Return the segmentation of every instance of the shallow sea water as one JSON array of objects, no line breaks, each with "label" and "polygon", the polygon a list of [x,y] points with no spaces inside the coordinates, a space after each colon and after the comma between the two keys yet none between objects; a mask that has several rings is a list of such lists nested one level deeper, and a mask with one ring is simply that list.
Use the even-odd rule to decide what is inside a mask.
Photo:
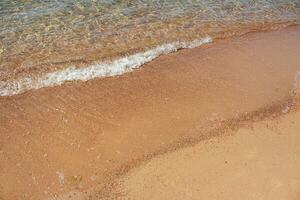
[{"label": "shallow sea water", "polygon": [[[4,96],[16,94],[32,89],[61,84],[65,81],[76,80],[87,80],[91,78],[102,77],[125,73],[134,69],[162,54],[171,52],[181,48],[198,46],[217,38],[229,37],[243,34],[248,32],[281,28],[290,25],[300,23],[300,0],[294,0],[167,0],[157,0],[153,1],[139,0],[58,0],[54,1],[24,0],[15,1],[3,0],[0,3],[0,96]],[[147,55],[149,56],[141,59],[141,53]],[[142,60],[137,61],[136,55]],[[123,66],[119,67],[122,60]],[[158,52],[154,51],[163,48]]]}]

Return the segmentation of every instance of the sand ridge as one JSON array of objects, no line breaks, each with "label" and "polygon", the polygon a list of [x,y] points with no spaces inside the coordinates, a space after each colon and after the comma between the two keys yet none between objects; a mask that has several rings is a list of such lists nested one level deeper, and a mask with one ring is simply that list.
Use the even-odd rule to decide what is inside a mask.
[{"label": "sand ridge", "polygon": [[253,113],[246,118],[241,117],[234,122],[223,122],[229,126],[224,126],[217,131],[222,133],[216,137],[196,143],[174,151],[158,155],[134,168],[113,182],[91,199],[233,199],[299,199],[300,195],[299,150],[300,137],[298,133],[300,129],[300,98],[299,94],[300,88],[298,84],[300,70],[294,75],[294,86],[290,92],[292,98],[289,105],[279,111],[274,107],[268,110],[261,110]]},{"label": "sand ridge", "polygon": [[239,129],[235,135],[227,138],[220,138],[211,140],[205,144],[201,143],[193,147],[183,149],[170,154],[157,157],[152,160],[145,165],[133,170],[127,175],[120,180],[121,187],[116,190],[123,195],[124,199],[274,199],[290,199],[295,200],[300,198],[300,169],[299,145],[300,139],[299,132],[300,128],[299,124],[300,114],[298,112],[287,115],[279,120],[265,121],[253,124],[252,130],[247,128]]},{"label": "sand ridge", "polygon": [[[224,200],[227,199],[288,199],[295,200],[300,198],[300,133],[300,110],[299,91],[295,95],[291,109],[284,114],[277,117],[270,117],[264,120],[253,122],[248,122],[252,125],[248,127],[243,126],[236,130],[230,130],[232,136],[222,137],[217,137],[180,150],[155,157],[148,162],[134,169],[116,181],[114,189],[110,191],[108,198],[114,199],[117,197],[121,199],[220,199]],[[295,79],[295,83],[299,82],[296,74]]]}]

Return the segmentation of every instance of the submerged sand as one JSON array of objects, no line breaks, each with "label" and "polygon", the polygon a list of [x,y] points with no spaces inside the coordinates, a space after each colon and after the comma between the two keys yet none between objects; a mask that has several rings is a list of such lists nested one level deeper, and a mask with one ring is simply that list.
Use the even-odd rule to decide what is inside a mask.
[{"label": "submerged sand", "polygon": [[[249,34],[239,38],[224,40],[203,47],[182,51],[161,57],[146,65],[140,70],[121,76],[84,82],[72,82],[59,87],[41,89],[10,97],[0,97],[0,199],[89,199],[116,198],[112,194],[129,198],[186,198],[198,198],[201,194],[208,195],[202,197],[222,199],[221,194],[256,199],[265,191],[260,184],[268,183],[263,177],[274,177],[274,185],[285,185],[282,195],[291,194],[291,199],[296,197],[300,170],[298,148],[300,142],[297,134],[299,117],[298,113],[286,115],[292,104],[291,90],[295,87],[295,75],[300,68],[300,27],[291,27],[285,30],[270,32]],[[196,146],[181,150],[155,158],[147,164],[130,172],[123,179],[121,175],[152,157],[199,142]],[[276,122],[284,134],[278,135],[259,124],[268,123],[275,126]],[[234,130],[253,122],[258,123],[253,130],[243,129],[236,134]],[[242,196],[247,193],[252,195],[255,188],[259,189],[257,198]],[[231,192],[225,184],[245,192],[240,194]],[[216,136],[220,136],[208,144],[201,143]],[[267,117],[273,117],[270,122],[257,122]],[[271,198],[282,190],[274,187],[276,191],[272,193]],[[244,163],[244,159],[250,159],[248,169]],[[286,122],[276,121],[281,114]],[[285,179],[281,179],[285,170],[289,171]],[[121,180],[121,186],[114,180]],[[216,145],[215,141],[220,141],[220,146]],[[290,180],[293,189],[289,189]],[[157,178],[156,173],[163,175]],[[248,182],[249,186],[241,187]]]}]

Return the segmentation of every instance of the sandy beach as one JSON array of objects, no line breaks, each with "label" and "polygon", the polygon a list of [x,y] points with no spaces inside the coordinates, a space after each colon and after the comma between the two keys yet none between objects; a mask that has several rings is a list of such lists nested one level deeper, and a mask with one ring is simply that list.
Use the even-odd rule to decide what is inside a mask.
[{"label": "sandy beach", "polygon": [[290,199],[300,199],[300,135],[300,117],[295,90],[297,83],[297,73],[300,69],[300,26],[294,26],[282,30],[248,34],[240,37],[225,39],[193,49],[186,49],[160,57],[133,72],[118,76],[81,82],[70,82],[58,87],[44,88],[9,97],[0,97],[0,200],[25,199],[35,200],[96,199]]},{"label": "sandy beach", "polygon": [[270,119],[249,124],[249,127],[244,127],[240,128],[236,131],[232,132],[233,136],[214,138],[198,144],[192,147],[185,148],[177,151],[159,156],[132,171],[117,181],[118,187],[114,188],[115,196],[111,195],[111,199],[117,199],[114,197],[122,197],[122,199],[209,199],[213,200],[218,199],[226,200],[235,199],[268,199],[273,200],[278,199],[288,199],[295,200],[300,198],[300,158],[299,154],[300,150],[299,144],[300,140],[299,129],[300,120],[299,105],[297,109],[276,119]]}]

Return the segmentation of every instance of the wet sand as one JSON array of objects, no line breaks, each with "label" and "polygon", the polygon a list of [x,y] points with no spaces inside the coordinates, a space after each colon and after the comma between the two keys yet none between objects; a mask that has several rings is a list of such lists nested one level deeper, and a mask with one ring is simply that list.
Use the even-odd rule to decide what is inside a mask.
[{"label": "wet sand", "polygon": [[[219,136],[232,134],[232,130],[251,121],[258,121],[267,117],[278,117],[286,112],[292,101],[290,92],[294,85],[295,74],[300,68],[300,27],[291,27],[284,30],[271,32],[249,34],[243,37],[219,41],[199,48],[184,50],[168,55],[162,56],[138,70],[121,76],[82,82],[72,82],[59,87],[45,88],[10,97],[0,97],[0,199],[8,200],[13,199],[96,199],[109,197],[115,187],[111,182],[134,167],[155,156]],[[126,187],[138,188],[129,182]],[[162,158],[162,162],[172,163],[168,159]],[[252,142],[255,144],[259,140],[254,138]],[[138,177],[143,177],[138,173],[133,173]],[[298,160],[293,170],[299,165]],[[295,156],[296,151],[290,151]],[[298,119],[296,114],[293,119]]]}]

